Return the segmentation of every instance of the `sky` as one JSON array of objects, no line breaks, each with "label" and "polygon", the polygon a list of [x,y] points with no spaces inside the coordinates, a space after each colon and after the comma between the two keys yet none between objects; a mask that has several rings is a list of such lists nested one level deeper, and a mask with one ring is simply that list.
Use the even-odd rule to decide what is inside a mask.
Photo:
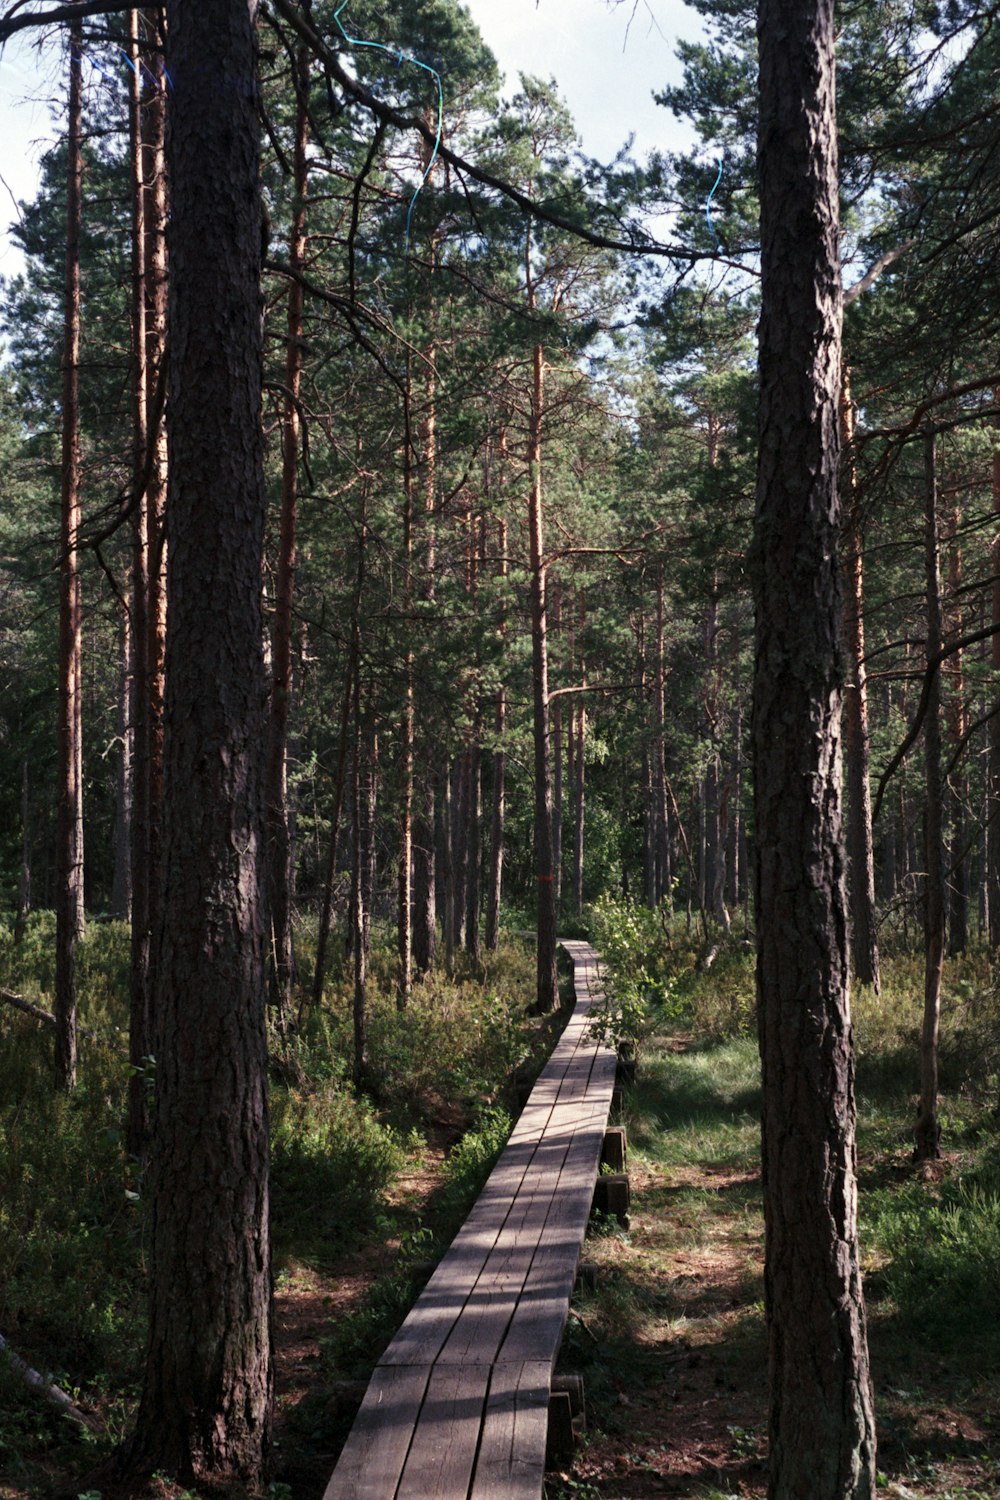
[{"label": "sky", "polygon": [[[514,92],[520,71],[555,79],[575,118],[586,153],[609,161],[633,132],[639,156],[654,148],[679,149],[691,143],[692,133],[652,100],[652,91],[680,78],[674,51],[677,36],[694,38],[702,34],[701,17],[678,0],[491,0],[465,0],[508,80],[508,92]],[[7,230],[17,215],[13,200],[33,198],[40,155],[55,134],[46,101],[61,92],[59,48],[51,44],[39,53],[31,41],[17,35],[5,48],[0,63],[0,275],[16,274],[22,262]]]}]

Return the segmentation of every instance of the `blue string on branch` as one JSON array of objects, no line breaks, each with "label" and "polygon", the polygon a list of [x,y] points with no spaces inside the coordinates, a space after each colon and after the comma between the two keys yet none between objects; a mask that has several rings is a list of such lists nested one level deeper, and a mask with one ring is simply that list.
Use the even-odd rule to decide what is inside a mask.
[{"label": "blue string on branch", "polygon": [[351,47],[363,47],[382,51],[396,60],[398,69],[405,61],[430,74],[435,80],[438,92],[437,134],[430,158],[410,202],[406,219],[404,246],[404,257],[408,255],[413,211],[417,200],[432,171],[439,152],[443,131],[443,119],[444,99],[441,75],[435,68],[392,43],[384,43],[362,39],[348,34],[339,17],[350,1],[343,0],[332,17],[345,40]]},{"label": "blue string on branch", "polygon": [[[117,89],[124,86],[123,81],[117,75],[110,72],[94,59],[88,51],[81,54],[74,54],[74,60],[78,65],[84,59]],[[137,77],[140,69],[144,72],[156,91],[160,91],[160,84],[156,77],[141,60],[134,64],[130,56],[121,49],[117,49],[130,69],[134,69]],[[164,66],[164,90],[169,86],[173,91],[173,84],[169,74]]]},{"label": "blue string on branch", "polygon": [[721,250],[722,246],[715,229],[711,214],[711,203],[722,177],[723,171],[723,158],[721,154],[717,158],[718,174],[706,202],[705,211],[708,228],[715,242],[717,250]]}]

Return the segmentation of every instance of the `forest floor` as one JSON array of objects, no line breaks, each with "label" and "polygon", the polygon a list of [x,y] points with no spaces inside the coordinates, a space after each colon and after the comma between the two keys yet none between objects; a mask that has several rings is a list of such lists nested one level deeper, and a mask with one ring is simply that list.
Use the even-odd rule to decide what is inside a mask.
[{"label": "forest floor", "polygon": [[[745,954],[721,955],[710,978],[684,977],[641,1041],[637,1083],[625,1096],[632,1202],[630,1223],[594,1222],[584,1252],[589,1274],[571,1309],[560,1368],[584,1376],[588,1426],[571,1466],[546,1478],[546,1500],[750,1500],[766,1492],[766,1374],[759,1163],[759,1064],[749,1022],[753,967]],[[366,1115],[335,1080],[274,1094],[277,1402],[271,1500],[320,1500],[353,1419],[358,1386],[401,1321],[420,1281],[420,1264],[446,1245],[503,1139],[502,1093],[482,1084],[552,1043],[515,1020],[531,981],[531,961],[512,954],[485,990],[428,994],[397,1030],[392,995],[374,1018],[387,1090],[421,1089],[420,1129]],[[919,1027],[919,964],[903,957],[888,966],[881,1000],[858,996],[860,1198],[871,1348],[878,1417],[880,1491],[903,1500],[983,1500],[1000,1495],[1000,1158],[995,1108],[1000,1070],[1000,999],[985,959],[948,966],[942,1058],[944,1159],[922,1174],[909,1163],[915,1037]],[[79,1478],[104,1459],[128,1429],[141,1353],[143,1232],[133,1192],[121,1193],[121,1147],[114,1127],[122,1082],[112,1049],[72,1107],[58,1101],[40,1079],[48,1038],[14,1044],[26,1028],[12,1015],[0,1051],[0,1099],[22,1100],[7,1117],[0,1108],[0,1256],[9,1269],[0,1286],[6,1335],[35,1363],[54,1372],[99,1422],[99,1436],[83,1435],[0,1368],[0,1500],[109,1499],[110,1492]],[[205,1500],[157,1478],[149,1500]],[[92,969],[110,991],[110,949]]]},{"label": "forest floor", "polygon": [[[584,1375],[589,1427],[571,1467],[547,1476],[546,1500],[726,1500],[766,1495],[766,1344],[763,1309],[757,1050],[749,1038],[709,1043],[674,1033],[650,1037],[643,1048],[639,1078],[626,1103],[632,1207],[627,1229],[610,1220],[593,1225],[584,1253],[594,1284],[574,1299],[560,1362],[562,1371]],[[880,1490],[901,1500],[980,1500],[1000,1494],[997,1342],[992,1334],[977,1349],[961,1316],[950,1338],[936,1324],[924,1335],[903,1317],[881,1282],[879,1253],[871,1251],[867,1284],[872,1360],[877,1393]],[[279,1438],[285,1453],[278,1467],[295,1500],[319,1500],[337,1456],[339,1431],[346,1435],[353,1410],[324,1384],[324,1344],[332,1316],[363,1316],[365,1294],[389,1267],[383,1252],[372,1261],[354,1255],[325,1281],[294,1273],[278,1298]],[[950,1153],[929,1181],[912,1168],[897,1122],[871,1103],[861,1103],[861,1183],[872,1191],[930,1194],[961,1169],[961,1152]],[[435,1162],[400,1184],[415,1211],[436,1182]]]}]

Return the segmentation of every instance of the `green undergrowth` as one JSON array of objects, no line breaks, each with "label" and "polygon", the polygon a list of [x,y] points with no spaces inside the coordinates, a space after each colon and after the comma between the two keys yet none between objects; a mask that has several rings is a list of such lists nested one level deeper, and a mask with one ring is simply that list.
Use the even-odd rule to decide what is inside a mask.
[{"label": "green undergrowth", "polygon": [[[643,974],[666,972],[665,986],[649,986],[637,1026],[640,1069],[624,1105],[635,1197],[629,1227],[592,1235],[586,1255],[599,1263],[598,1289],[579,1294],[564,1346],[563,1367],[583,1372],[592,1404],[591,1434],[571,1475],[546,1489],[552,1497],[646,1494],[650,1472],[669,1480],[669,1493],[764,1495],[766,1411],[762,1378],[767,1359],[763,1304],[763,1234],[759,1160],[760,1101],[753,952],[738,940],[723,942],[708,973],[698,970],[703,947],[656,913],[630,914],[617,931],[619,959]],[[894,953],[883,959],[881,995],[857,988],[851,1001],[856,1032],[860,1227],[880,1441],[881,1487],[935,1500],[979,1500],[1000,1482],[1000,1440],[995,1416],[1000,1385],[1000,986],[986,954],[946,961],[941,1034],[942,1162],[924,1172],[911,1162],[919,1076],[918,1049],[923,1002],[921,957]],[[677,1454],[689,1419],[726,1482],[714,1492],[696,1463],[687,1471]],[[595,937],[620,917],[610,902],[591,926]]]},{"label": "green undergrowth", "polygon": [[[276,1063],[270,1088],[272,1235],[276,1277],[285,1278],[287,1266],[322,1272],[353,1254],[383,1253],[384,1244],[400,1244],[399,1262],[365,1314],[369,1332],[405,1312],[409,1264],[439,1249],[448,1225],[463,1217],[508,1134],[518,1079],[532,1076],[552,1043],[551,1026],[526,1016],[534,988],[534,954],[513,937],[476,972],[461,959],[452,978],[437,974],[416,986],[405,1015],[396,1011],[392,945],[374,935],[369,996],[369,1089],[360,1097],[351,1085],[352,991],[341,953],[333,952],[321,1010],[304,1007],[302,1024],[287,1041],[272,1037]],[[101,1436],[83,1435],[10,1373],[0,1355],[0,1493],[43,1495],[77,1469],[93,1467],[125,1433],[136,1395],[144,1346],[149,1234],[141,1173],[125,1152],[123,1132],[128,1083],[127,1040],[129,933],[125,924],[94,921],[78,950],[79,1085],[68,1099],[52,1085],[52,1029],[6,1005],[0,1005],[0,1331],[17,1353],[99,1415]],[[19,947],[0,924],[0,985],[51,1011],[55,926],[50,913],[34,914]],[[416,1170],[443,1143],[450,1147],[426,1219],[393,1192],[399,1174]],[[311,971],[312,932],[299,932],[303,980]],[[347,1345],[365,1342],[358,1326],[343,1335]]]}]

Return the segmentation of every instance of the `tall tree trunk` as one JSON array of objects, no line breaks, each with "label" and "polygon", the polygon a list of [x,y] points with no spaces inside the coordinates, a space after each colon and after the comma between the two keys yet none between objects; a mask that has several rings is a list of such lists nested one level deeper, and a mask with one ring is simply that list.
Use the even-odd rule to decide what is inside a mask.
[{"label": "tall tree trunk", "polygon": [[[414,825],[413,842],[414,885],[412,950],[414,967],[419,976],[427,975],[435,963],[437,945],[436,860],[436,782],[434,766],[435,746],[421,719],[421,746],[417,801],[418,810]],[[426,411],[422,431],[425,554],[422,596],[428,603],[434,600],[436,588],[437,430],[436,415],[437,374],[436,365],[436,346],[432,341],[425,354],[426,388]]]},{"label": "tall tree trunk", "polygon": [[584,875],[585,791],[586,706],[582,698],[577,707],[576,725],[574,823],[573,889],[575,913],[581,916],[583,909]]},{"label": "tall tree trunk", "polygon": [[[987,803],[988,881],[989,942],[992,948],[1000,947],[1000,714],[995,714],[990,721],[989,736],[989,786]],[[994,682],[1000,680],[1000,416],[995,421],[998,432],[992,458],[992,489],[993,511],[997,521],[991,550],[992,596],[990,662]],[[994,405],[1000,406],[1000,385],[993,389]]]},{"label": "tall tree trunk", "polygon": [[[144,213],[147,359],[146,363],[148,435],[152,458],[147,498],[149,548],[146,669],[147,676],[148,830],[148,923],[150,935],[156,932],[161,906],[162,838],[164,790],[164,702],[167,599],[166,582],[166,519],[168,472],[167,435],[162,401],[157,405],[157,391],[164,386],[168,316],[166,106],[168,84],[164,58],[166,25],[164,13],[144,11],[146,34],[156,38],[159,49],[148,64],[154,80],[142,111],[145,170],[145,200]],[[146,987],[152,996],[155,977],[150,968]],[[150,963],[153,951],[152,936],[146,950]]]},{"label": "tall tree trunk", "polygon": [[[398,882],[397,939],[398,967],[396,989],[397,1010],[403,1011],[410,1002],[413,973],[412,904],[414,756],[415,718],[414,699],[414,652],[409,646],[404,657],[404,699],[399,732],[400,812],[400,836]],[[412,612],[413,590],[413,531],[414,523],[412,454],[407,427],[403,462],[404,610],[408,616]],[[407,397],[408,403],[410,385],[408,376]]]},{"label": "tall tree trunk", "polygon": [[352,824],[352,876],[350,911],[354,985],[353,992],[353,1017],[354,1041],[353,1079],[357,1088],[363,1087],[366,1080],[368,1059],[367,1040],[367,946],[365,938],[364,898],[366,849],[364,835],[365,807],[365,791],[363,781],[362,758],[364,754],[363,737],[360,720],[360,690],[357,666],[354,681],[354,723],[351,796]]},{"label": "tall tree trunk", "polygon": [[482,778],[481,715],[477,712],[473,727],[473,736],[469,751],[469,797],[467,817],[468,839],[466,890],[465,949],[477,967],[481,964],[481,930],[480,925],[482,846]]},{"label": "tall tree trunk", "polygon": [[944,882],[940,707],[940,667],[934,664],[942,645],[941,591],[935,462],[936,444],[932,429],[925,434],[925,562],[927,601],[927,629],[926,646],[929,687],[924,724],[925,752],[925,892],[924,909],[925,965],[924,1009],[921,1043],[921,1092],[914,1159],[920,1161],[940,1157],[940,1129],[937,1110],[941,993],[944,947]]},{"label": "tall tree trunk", "polygon": [[656,831],[656,903],[665,900],[670,904],[672,900],[671,884],[672,880],[670,836],[666,781],[665,699],[666,691],[664,569],[661,562],[657,568],[657,586],[654,695],[654,748],[652,765],[654,816]]},{"label": "tall tree trunk", "polygon": [[126,922],[131,918],[132,885],[131,837],[133,775],[133,740],[130,708],[132,685],[132,635],[130,611],[125,609],[121,611],[119,642],[119,663],[117,705],[117,747],[115,785],[115,813],[113,843],[113,873],[110,908],[112,918]]},{"label": "tall tree trunk", "polygon": [[[950,796],[951,864],[948,923],[948,946],[951,957],[964,954],[968,941],[969,877],[970,858],[966,852],[967,830],[966,810],[969,794],[969,779],[964,767],[956,770]],[[954,693],[951,714],[951,731],[957,755],[960,751],[968,726],[963,650],[956,650],[953,656]],[[960,534],[962,516],[961,505],[956,502],[952,510],[952,536],[949,557],[949,591],[953,600],[958,600],[962,581],[962,564]],[[962,614],[960,605],[956,604],[956,636],[961,634]]]},{"label": "tall tree trunk", "polygon": [[[557,916],[561,905],[562,888],[564,783],[563,778],[563,732],[562,699],[557,695],[550,707],[552,788],[552,856],[554,899]],[[557,640],[561,643],[562,633],[562,587],[557,583],[553,590],[553,624]],[[561,650],[557,655],[557,660],[561,658]]]},{"label": "tall tree trunk", "polygon": [[133,65],[130,81],[130,152],[132,203],[133,483],[138,499],[133,515],[131,582],[131,655],[129,716],[132,739],[133,785],[130,835],[132,882],[130,967],[129,1081],[126,1144],[130,1156],[141,1158],[146,1152],[149,1121],[148,1060],[153,1048],[150,1037],[150,893],[152,876],[150,830],[151,771],[150,766],[151,704],[149,655],[151,647],[150,608],[149,486],[146,474],[150,446],[147,314],[148,299],[147,166],[143,124],[144,75],[140,63],[140,15],[134,8],[129,14],[130,53]]},{"label": "tall tree trunk", "polygon": [[297,517],[300,422],[299,400],[303,361],[303,287],[297,277],[305,265],[308,170],[308,95],[311,59],[304,45],[296,55],[296,112],[294,162],[294,201],[289,249],[291,276],[288,289],[285,366],[285,402],[283,415],[281,508],[274,613],[271,636],[271,688],[266,775],[267,858],[266,865],[272,961],[271,998],[282,1028],[288,1023],[295,972],[293,920],[293,869],[288,798],[288,726],[292,692],[292,651],[293,605],[297,556]]},{"label": "tall tree trunk", "polygon": [[544,351],[540,344],[533,349],[533,381],[528,451],[530,478],[529,503],[530,605],[532,640],[533,729],[534,747],[534,844],[537,890],[537,1010],[542,1014],[558,1004],[558,985],[556,961],[556,912],[552,825],[553,819],[550,769],[547,634],[547,577],[544,553],[542,472],[541,467],[541,427],[544,391]]},{"label": "tall tree trunk", "polygon": [[205,1487],[260,1483],[268,1450],[272,1401],[272,1355],[262,857],[266,682],[260,585],[266,505],[260,416],[262,349],[260,266],[261,219],[256,109],[254,24],[257,5],[202,6],[168,0],[169,68],[176,90],[168,147],[171,188],[170,498],[168,507],[170,615],[167,641],[164,878],[155,964],[156,1103],[150,1164],[151,1302],[146,1364],[129,1467],[144,1474],[156,1469]]},{"label": "tall tree trunk", "polygon": [[850,392],[849,371],[843,371],[840,400],[840,424],[842,445],[841,497],[845,518],[845,570],[848,594],[845,618],[849,674],[845,702],[848,802],[848,824],[847,837],[853,970],[860,982],[879,990],[879,963],[875,906],[874,859],[869,768],[869,745],[867,684],[865,662],[863,563],[860,505],[857,493],[854,452],[854,408]]},{"label": "tall tree trunk", "polygon": [[21,798],[22,852],[18,900],[13,936],[15,946],[19,946],[22,942],[27,921],[32,905],[32,889],[29,780],[29,764],[26,759],[22,764],[22,794]]},{"label": "tall tree trunk", "polygon": [[467,884],[469,869],[469,806],[471,794],[471,751],[470,734],[467,729],[465,745],[461,754],[456,758],[453,768],[452,801],[452,875],[454,892],[453,943],[456,948],[464,948],[465,942],[467,911]]},{"label": "tall tree trunk", "polygon": [[60,566],[57,861],[56,865],[55,1068],[59,1086],[69,1091],[75,1087],[77,1059],[76,1014],[76,946],[83,930],[82,725],[81,672],[81,602],[78,557],[78,534],[80,523],[80,427],[79,398],[80,324],[80,244],[82,209],[82,21],[75,17],[70,26],[66,243],[62,370],[63,382]]},{"label": "tall tree trunk", "polygon": [[769,1500],[872,1500],[875,1494],[875,1432],[856,1223],[854,1060],[850,1019],[847,904],[841,814],[841,720],[840,603],[836,572],[841,306],[833,0],[759,0],[760,59],[759,168],[761,210],[762,304],[759,334],[760,442],[753,564],[757,620],[753,720],[757,894],[757,993],[763,1080],[763,1182],[766,1238],[765,1286],[770,1362]]},{"label": "tall tree trunk", "polygon": [[345,671],[344,686],[338,742],[338,756],[328,851],[318,932],[316,957],[312,989],[312,1004],[317,1010],[321,1004],[331,920],[338,845],[343,805],[351,724],[351,709],[360,657],[360,615],[366,568],[367,534],[367,503],[363,497],[360,516],[356,575],[352,606],[349,653]]},{"label": "tall tree trunk", "polygon": [[[506,728],[507,698],[505,683],[501,683],[497,695],[494,722],[496,745],[493,755],[493,775],[490,858],[486,928],[486,949],[491,952],[496,950],[499,939],[505,833],[506,753],[504,747]],[[500,578],[506,579],[509,572],[507,549],[507,523],[501,518],[498,523],[498,539]],[[505,642],[507,631],[505,612],[500,625],[501,637]]]},{"label": "tall tree trunk", "polygon": [[454,838],[453,779],[450,759],[446,755],[442,779],[443,795],[438,807],[440,824],[441,864],[443,899],[443,934],[445,947],[446,971],[450,977],[453,973],[456,932],[455,855]]}]

